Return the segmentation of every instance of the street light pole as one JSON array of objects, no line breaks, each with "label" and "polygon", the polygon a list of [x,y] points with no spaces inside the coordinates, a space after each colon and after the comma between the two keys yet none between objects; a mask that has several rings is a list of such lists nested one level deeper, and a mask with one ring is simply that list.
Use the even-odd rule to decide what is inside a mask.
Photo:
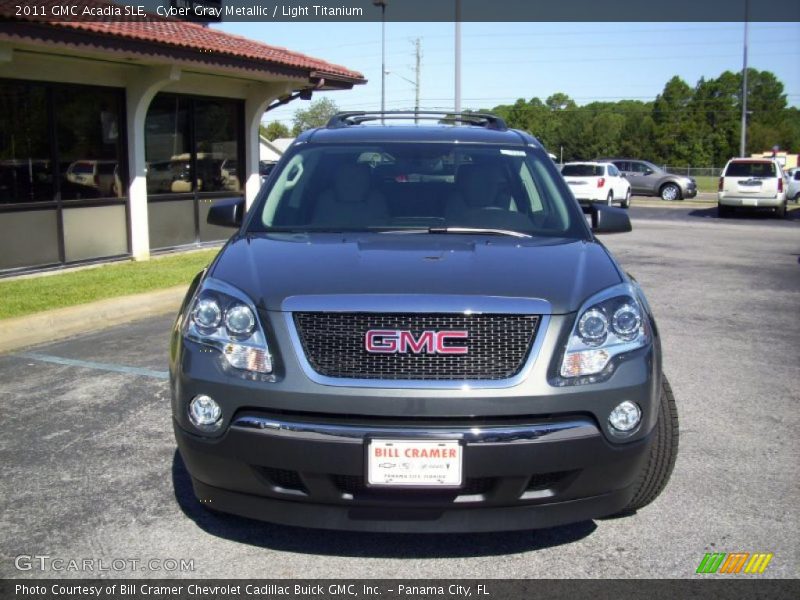
[{"label": "street light pole", "polygon": [[[381,69],[381,113],[385,112],[385,79],[386,75],[385,56],[385,11],[388,0],[373,0],[373,5],[381,7],[382,28]],[[382,114],[381,119],[381,123],[384,124],[384,118]]]},{"label": "street light pole", "polygon": [[455,0],[455,78],[454,107],[455,113],[461,113],[461,22],[461,4],[460,0]]},{"label": "street light pole", "polygon": [[748,60],[747,54],[748,48],[748,0],[745,0],[744,31],[743,58],[743,62],[742,103],[741,125],[740,144],[740,157],[746,157],[747,127],[747,110],[748,88],[747,78]]}]

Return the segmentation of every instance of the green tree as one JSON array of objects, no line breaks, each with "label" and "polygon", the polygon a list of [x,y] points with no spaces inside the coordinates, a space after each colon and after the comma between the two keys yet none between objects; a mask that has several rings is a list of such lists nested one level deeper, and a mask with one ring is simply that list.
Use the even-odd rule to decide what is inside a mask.
[{"label": "green tree", "polygon": [[331,117],[337,113],[339,109],[336,103],[328,97],[324,97],[312,102],[307,109],[299,109],[294,113],[292,134],[296,136],[303,131],[313,128],[324,126]]},{"label": "green tree", "polygon": [[[512,104],[500,105],[488,111],[503,117],[510,127],[526,130],[536,136],[549,151],[558,155],[562,148],[565,160],[582,160],[612,155],[622,155],[647,159],[672,166],[721,167],[730,158],[738,155],[741,124],[742,74],[726,71],[714,79],[700,79],[693,88],[677,76],[669,80],[653,103],[628,100],[614,102],[594,102],[579,107],[567,94],[557,92],[543,101],[535,97],[528,100],[521,98]],[[748,74],[748,151],[756,152],[768,150],[775,146],[791,152],[800,152],[800,108],[787,106],[783,85],[771,72],[749,69]]]},{"label": "green tree", "polygon": [[653,106],[653,120],[655,124],[655,145],[656,155],[655,159],[659,162],[672,164],[678,166],[689,166],[695,158],[696,151],[695,144],[697,137],[694,133],[694,114],[691,109],[691,104],[693,97],[693,89],[679,77],[675,76],[667,82],[661,94],[657,96]]},{"label": "green tree", "polygon": [[271,141],[280,138],[285,138],[290,136],[290,131],[288,127],[280,121],[272,121],[266,125],[262,124],[260,126],[260,135]]}]

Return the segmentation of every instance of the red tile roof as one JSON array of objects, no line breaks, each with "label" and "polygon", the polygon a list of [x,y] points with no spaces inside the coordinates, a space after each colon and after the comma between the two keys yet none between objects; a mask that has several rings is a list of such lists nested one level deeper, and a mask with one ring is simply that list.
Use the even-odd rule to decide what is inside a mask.
[{"label": "red tile roof", "polygon": [[[181,48],[202,53],[207,57],[211,54],[245,59],[355,80],[354,84],[365,82],[362,74],[347,68],[280,47],[272,46],[237,35],[230,34],[194,23],[149,14],[146,20],[110,20],[115,17],[108,17],[104,20],[59,20],[52,18],[43,20],[31,17],[24,20],[55,27],[83,31],[94,34]],[[21,4],[19,0],[0,0],[0,15],[5,19],[15,19],[16,7]],[[103,0],[79,0],[70,4],[100,8],[106,8],[114,4]],[[63,6],[64,2],[57,0],[38,0],[30,6]]]}]

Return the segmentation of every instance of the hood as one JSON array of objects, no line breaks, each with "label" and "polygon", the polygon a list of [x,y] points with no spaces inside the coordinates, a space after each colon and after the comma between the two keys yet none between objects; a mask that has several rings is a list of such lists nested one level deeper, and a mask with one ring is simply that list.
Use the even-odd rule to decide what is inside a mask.
[{"label": "hood", "polygon": [[211,271],[211,276],[235,286],[250,296],[259,307],[278,312],[287,297],[312,295],[409,294],[481,296],[542,299],[550,303],[553,315],[576,311],[587,297],[622,280],[616,266],[600,243],[564,239],[542,238],[525,239],[425,234],[318,233],[314,234],[263,234],[236,238],[226,246]]}]

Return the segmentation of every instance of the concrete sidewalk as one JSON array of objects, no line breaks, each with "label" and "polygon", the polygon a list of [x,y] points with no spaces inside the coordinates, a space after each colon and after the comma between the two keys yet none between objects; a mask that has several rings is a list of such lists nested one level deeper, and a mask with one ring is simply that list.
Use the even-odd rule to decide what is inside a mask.
[{"label": "concrete sidewalk", "polygon": [[176,313],[185,294],[188,286],[183,285],[155,291],[107,299],[81,305],[62,308],[13,318],[0,321],[0,354],[27,347],[104,329],[111,326],[168,313]]}]

